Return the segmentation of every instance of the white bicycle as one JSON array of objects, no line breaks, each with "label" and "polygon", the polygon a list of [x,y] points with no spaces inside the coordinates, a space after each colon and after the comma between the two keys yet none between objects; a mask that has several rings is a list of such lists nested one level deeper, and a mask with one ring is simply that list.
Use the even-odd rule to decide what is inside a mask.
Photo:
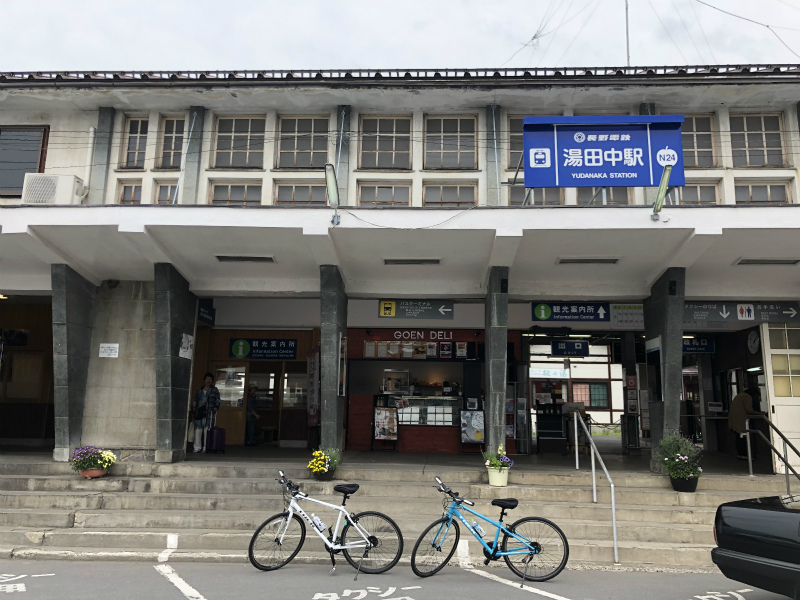
[{"label": "white bicycle", "polygon": [[[325,545],[330,555],[333,573],[336,567],[335,554],[342,553],[349,564],[357,569],[356,578],[359,572],[374,574],[386,572],[397,564],[403,549],[403,539],[400,529],[392,519],[381,513],[372,510],[351,515],[345,508],[346,501],[359,489],[359,484],[338,484],[333,490],[344,495],[342,505],[338,506],[314,499],[299,490],[299,486],[286,478],[280,470],[278,481],[284,488],[285,511],[269,518],[255,531],[249,546],[249,560],[256,568],[266,571],[278,569],[289,563],[300,551],[306,536],[306,522]],[[309,516],[299,505],[298,501],[311,502],[338,511],[335,527],[328,527],[325,536],[325,526],[316,515]]]}]

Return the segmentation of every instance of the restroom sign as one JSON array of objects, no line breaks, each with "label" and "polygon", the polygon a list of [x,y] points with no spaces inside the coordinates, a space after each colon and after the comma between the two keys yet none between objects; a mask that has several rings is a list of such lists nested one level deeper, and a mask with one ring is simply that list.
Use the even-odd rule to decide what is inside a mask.
[{"label": "restroom sign", "polygon": [[685,185],[681,133],[682,115],[659,115],[653,116],[547,117],[525,117],[523,123],[524,167],[525,187],[624,187],[633,186],[658,187],[665,166],[672,166],[669,182],[670,187]]}]

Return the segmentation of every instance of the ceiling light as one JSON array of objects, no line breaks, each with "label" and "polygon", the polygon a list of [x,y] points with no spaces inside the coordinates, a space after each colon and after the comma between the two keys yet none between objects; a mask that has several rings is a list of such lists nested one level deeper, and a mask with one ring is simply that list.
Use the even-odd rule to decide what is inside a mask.
[{"label": "ceiling light", "polygon": [[384,265],[440,265],[442,260],[438,258],[384,258]]},{"label": "ceiling light", "polygon": [[569,334],[569,337],[572,338],[589,338],[593,336],[590,334]]},{"label": "ceiling light", "polygon": [[582,257],[575,257],[573,258],[559,257],[556,264],[616,264],[619,260],[619,258]]},{"label": "ceiling light", "polygon": [[695,336],[693,335],[682,335],[683,339],[695,339]]},{"label": "ceiling light", "polygon": [[747,369],[748,372],[752,372],[761,371],[762,369],[761,365],[756,367],[752,367]]},{"label": "ceiling light", "polygon": [[225,256],[217,255],[216,257],[219,262],[242,262],[265,263],[274,263],[275,261],[273,256]]},{"label": "ceiling light", "polygon": [[792,266],[800,263],[800,259],[786,259],[758,258],[742,258],[737,261],[736,265],[775,265]]},{"label": "ceiling light", "polygon": [[8,298],[8,297],[2,294],[0,294],[0,300],[7,300]]}]

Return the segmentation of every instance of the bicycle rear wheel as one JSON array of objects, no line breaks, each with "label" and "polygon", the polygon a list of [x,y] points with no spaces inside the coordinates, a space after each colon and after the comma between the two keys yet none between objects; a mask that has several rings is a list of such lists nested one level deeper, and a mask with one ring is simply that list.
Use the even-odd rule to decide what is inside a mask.
[{"label": "bicycle rear wheel", "polygon": [[[353,555],[346,549],[341,550],[348,563],[356,569],[361,561],[361,572],[372,574],[384,573],[397,564],[402,553],[403,547],[403,538],[400,529],[392,519],[381,513],[373,511],[369,511],[352,515],[352,520],[356,523],[365,531],[372,546],[363,557],[364,550],[359,548],[352,549]],[[363,542],[363,537],[349,520],[342,531],[342,545],[352,543]]]},{"label": "bicycle rear wheel", "polygon": [[447,564],[454,554],[460,538],[460,529],[457,521],[444,517],[430,524],[419,537],[412,552],[411,565],[413,572],[420,577],[430,577],[442,569]]},{"label": "bicycle rear wheel", "polygon": [[[507,565],[517,576],[522,577],[529,581],[546,581],[558,575],[565,568],[569,555],[569,549],[568,542],[564,534],[557,525],[544,518],[528,517],[518,520],[506,529],[525,539],[537,551],[529,553],[516,554],[503,557]],[[506,533],[503,538],[501,548],[503,552],[517,549],[524,549],[526,544]]]},{"label": "bicycle rear wheel", "polygon": [[289,512],[273,515],[268,519],[256,530],[251,539],[248,551],[249,560],[256,568],[266,571],[278,569],[290,562],[297,554],[302,547],[306,534],[305,523],[295,514],[289,520]]}]

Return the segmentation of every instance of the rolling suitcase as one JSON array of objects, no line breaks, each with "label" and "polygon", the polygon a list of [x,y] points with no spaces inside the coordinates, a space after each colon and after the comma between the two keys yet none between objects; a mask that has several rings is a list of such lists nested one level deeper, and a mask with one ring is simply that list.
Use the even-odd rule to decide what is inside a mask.
[{"label": "rolling suitcase", "polygon": [[223,453],[225,452],[225,429],[216,427],[216,414],[212,414],[211,426],[207,433],[206,448],[206,452]]}]

